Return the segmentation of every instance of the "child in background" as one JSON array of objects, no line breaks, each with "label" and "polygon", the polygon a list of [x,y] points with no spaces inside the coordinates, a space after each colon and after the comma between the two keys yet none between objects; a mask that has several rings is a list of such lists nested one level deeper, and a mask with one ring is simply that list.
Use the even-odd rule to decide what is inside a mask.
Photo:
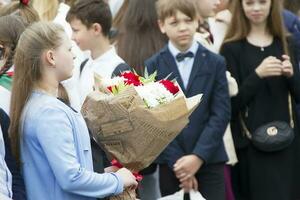
[{"label": "child in background", "polygon": [[[161,50],[144,63],[150,73],[157,71],[157,79],[162,79],[169,76],[170,80],[176,79],[186,96],[189,97],[203,92],[203,98],[201,103],[198,108],[194,111],[190,117],[190,122],[176,138],[169,145],[164,151],[158,160],[160,164],[160,186],[162,197],[176,192],[183,187],[187,193],[192,189],[197,190],[207,199],[212,200],[225,200],[224,173],[224,165],[228,158],[225,151],[223,141],[223,137],[225,130],[230,118],[230,103],[228,87],[226,76],[226,67],[224,59],[208,50],[194,40],[195,33],[198,26],[197,9],[194,1],[190,0],[157,0],[157,7],[158,17],[161,31],[167,35],[169,39],[169,43]],[[185,195],[185,199],[190,198]]]}]

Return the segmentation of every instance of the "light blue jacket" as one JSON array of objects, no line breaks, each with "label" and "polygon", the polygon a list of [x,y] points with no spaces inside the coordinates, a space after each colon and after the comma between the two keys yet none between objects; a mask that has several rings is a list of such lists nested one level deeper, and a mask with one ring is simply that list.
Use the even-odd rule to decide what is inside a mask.
[{"label": "light blue jacket", "polygon": [[28,199],[33,200],[43,199],[44,200],[90,200],[96,197],[99,198],[107,196],[119,194],[123,191],[123,182],[116,174],[110,173],[98,174],[93,171],[89,133],[81,114],[74,111],[69,107],[54,97],[35,91],[30,98],[23,111],[21,119],[21,149],[22,167]]}]

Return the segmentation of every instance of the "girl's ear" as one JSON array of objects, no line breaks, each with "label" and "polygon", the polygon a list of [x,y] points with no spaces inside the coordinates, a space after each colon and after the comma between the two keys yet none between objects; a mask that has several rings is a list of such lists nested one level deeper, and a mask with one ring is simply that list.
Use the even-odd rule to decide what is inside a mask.
[{"label": "girl's ear", "polygon": [[46,62],[47,66],[54,67],[55,65],[54,53],[53,50],[47,50],[44,54],[45,64]]}]

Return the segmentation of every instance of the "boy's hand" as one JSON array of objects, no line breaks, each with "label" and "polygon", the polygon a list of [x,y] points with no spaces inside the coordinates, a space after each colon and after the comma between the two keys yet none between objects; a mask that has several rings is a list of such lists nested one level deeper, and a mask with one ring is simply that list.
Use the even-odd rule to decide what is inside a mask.
[{"label": "boy's hand", "polygon": [[293,76],[294,72],[293,71],[293,67],[290,61],[290,57],[286,55],[283,55],[282,57],[283,59],[282,64],[283,72],[282,72],[284,76],[285,76],[289,78]]},{"label": "boy's hand", "polygon": [[200,168],[203,164],[203,160],[197,156],[195,155],[186,155],[188,156],[184,156],[177,160],[175,164],[174,165],[174,169],[173,169],[177,178],[182,182],[195,175],[196,173]]},{"label": "boy's hand", "polygon": [[190,190],[193,190],[198,191],[198,182],[196,178],[194,177],[196,176],[193,176],[191,177],[186,180],[182,182],[181,181],[180,188],[184,189],[184,192],[190,192]]}]

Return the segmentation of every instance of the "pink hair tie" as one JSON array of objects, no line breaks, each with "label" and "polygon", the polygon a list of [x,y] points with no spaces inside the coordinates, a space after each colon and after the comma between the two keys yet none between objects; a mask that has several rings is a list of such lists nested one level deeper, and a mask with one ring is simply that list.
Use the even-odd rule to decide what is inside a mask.
[{"label": "pink hair tie", "polygon": [[29,4],[29,0],[20,0],[20,3],[26,6]]}]

